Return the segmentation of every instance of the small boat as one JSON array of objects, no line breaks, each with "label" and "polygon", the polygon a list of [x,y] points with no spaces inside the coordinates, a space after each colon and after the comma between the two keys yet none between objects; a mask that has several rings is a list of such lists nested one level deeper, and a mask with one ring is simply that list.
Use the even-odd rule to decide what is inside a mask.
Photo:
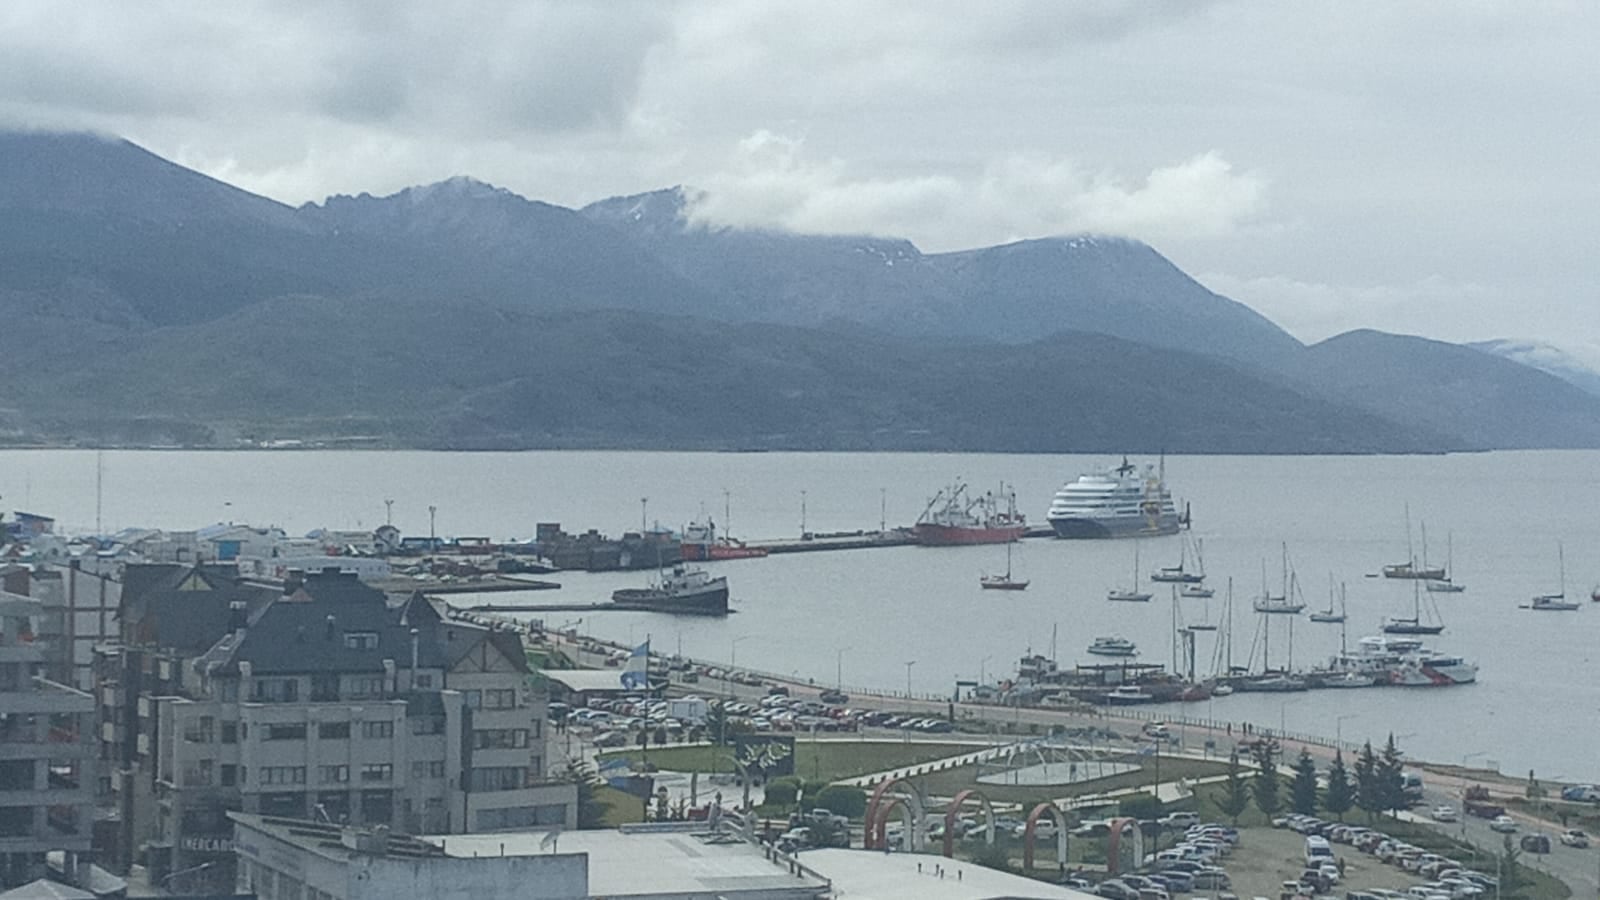
[{"label": "small boat", "polygon": [[1128,657],[1136,655],[1137,651],[1135,643],[1124,638],[1111,636],[1096,637],[1087,649],[1088,653],[1105,656]]},{"label": "small boat", "polygon": [[1186,543],[1180,547],[1180,561],[1177,566],[1169,567],[1163,567],[1150,574],[1150,581],[1161,583],[1196,584],[1201,583],[1205,577],[1202,573],[1186,571],[1187,556]]},{"label": "small boat", "polygon": [[1341,689],[1373,687],[1378,683],[1374,675],[1353,671],[1347,671],[1322,679],[1319,683],[1320,687]]},{"label": "small boat", "polygon": [[1256,598],[1253,602],[1253,606],[1256,612],[1267,614],[1298,614],[1304,610],[1305,603],[1291,600],[1285,596],[1265,596]]},{"label": "small boat", "polygon": [[984,575],[980,577],[980,585],[982,589],[993,590],[1021,591],[1027,588],[1029,584],[1029,580],[1017,580],[1012,577],[1011,556],[1011,549],[1012,545],[1007,543],[1007,566],[1004,575]]},{"label": "small boat", "polygon": [[1240,685],[1240,689],[1255,692],[1281,693],[1306,691],[1310,688],[1305,680],[1281,674],[1261,676],[1249,679]]},{"label": "small boat", "polygon": [[1218,630],[1218,626],[1212,623],[1203,622],[1192,624],[1186,626],[1186,630],[1193,632],[1210,632]]},{"label": "small boat", "polygon": [[[1214,597],[1215,591],[1211,588],[1207,587],[1202,584],[1192,583],[1184,585],[1180,590],[1180,597],[1188,599],[1209,599]],[[1600,588],[1597,588],[1597,593],[1600,593]]]},{"label": "small boat", "polygon": [[1220,683],[1211,688],[1211,695],[1214,697],[1228,696],[1234,693],[1234,688],[1225,683]]},{"label": "small boat", "polygon": [[1576,601],[1566,600],[1563,594],[1533,596],[1528,604],[1522,605],[1521,608],[1542,611],[1574,611],[1580,608],[1581,604]]},{"label": "small boat", "polygon": [[1429,580],[1445,579],[1447,573],[1443,567],[1429,567],[1426,562],[1426,541],[1424,525],[1424,561],[1419,565],[1412,548],[1409,521],[1409,505],[1406,504],[1406,528],[1409,559],[1403,563],[1382,566],[1382,577],[1394,579]]},{"label": "small boat", "polygon": [[1147,592],[1138,591],[1139,546],[1136,540],[1132,583],[1133,587],[1127,590],[1118,589],[1114,588],[1108,592],[1107,599],[1111,601],[1126,602],[1149,602],[1153,595]]},{"label": "small boat", "polygon": [[1431,593],[1459,593],[1465,591],[1465,585],[1453,581],[1453,534],[1447,536],[1447,553],[1446,574],[1439,578],[1428,580],[1425,585],[1425,589]]},{"label": "small boat", "polygon": [[1446,579],[1438,579],[1436,580],[1428,580],[1425,584],[1425,590],[1431,593],[1459,593],[1465,591],[1465,585]]},{"label": "small boat", "polygon": [[[1445,627],[1442,621],[1424,622],[1421,616],[1420,596],[1421,592],[1414,580],[1413,589],[1413,615],[1409,617],[1391,617],[1384,622],[1381,629],[1385,634],[1398,635],[1434,635],[1442,633]],[[1438,619],[1437,607],[1434,607],[1434,618]]]},{"label": "small boat", "polygon": [[1309,617],[1312,622],[1321,623],[1342,623],[1346,621],[1346,614],[1344,606],[1343,587],[1341,585],[1340,598],[1340,607],[1338,611],[1334,611],[1334,600],[1330,575],[1330,602],[1327,610],[1313,612]]},{"label": "small boat", "polygon": [[1600,602],[1600,586],[1596,586],[1591,591],[1590,597],[1593,602]]},{"label": "small boat", "polygon": [[1134,705],[1154,702],[1156,698],[1152,694],[1145,692],[1135,685],[1121,685],[1104,695],[1105,702],[1112,705]]},{"label": "small boat", "polygon": [[1540,595],[1531,598],[1529,603],[1521,606],[1521,608],[1540,611],[1574,611],[1580,608],[1580,602],[1565,599],[1564,556],[1564,548],[1558,543],[1558,555],[1560,570],[1560,593]]}]

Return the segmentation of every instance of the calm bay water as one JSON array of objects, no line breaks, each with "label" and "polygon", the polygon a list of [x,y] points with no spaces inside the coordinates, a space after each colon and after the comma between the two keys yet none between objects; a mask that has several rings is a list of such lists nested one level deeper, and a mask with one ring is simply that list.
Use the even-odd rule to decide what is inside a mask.
[{"label": "calm bay water", "polygon": [[[1430,560],[1443,561],[1448,533],[1463,594],[1433,596],[1449,628],[1430,644],[1480,663],[1478,685],[1444,690],[1325,691],[1290,696],[1239,695],[1189,707],[1190,713],[1360,740],[1395,733],[1410,753],[1441,761],[1496,761],[1505,772],[1537,771],[1541,777],[1600,780],[1600,760],[1593,748],[1600,708],[1600,603],[1571,614],[1517,610],[1530,595],[1558,590],[1557,542],[1565,544],[1567,592],[1586,596],[1600,573],[1600,452],[1526,452],[1434,457],[1169,457],[1166,474],[1180,503],[1191,502],[1215,601],[1181,600],[1182,618],[1220,620],[1228,577],[1235,581],[1234,663],[1248,660],[1258,627],[1248,604],[1265,579],[1277,590],[1283,545],[1311,609],[1328,603],[1330,577],[1347,585],[1350,641],[1374,631],[1382,617],[1411,611],[1411,585],[1364,576],[1406,557],[1406,505],[1418,551],[1425,522]],[[432,504],[437,534],[528,538],[541,520],[616,534],[647,518],[675,528],[708,513],[722,524],[725,494],[734,534],[749,539],[796,537],[804,525],[816,532],[877,528],[883,507],[890,525],[913,522],[935,490],[958,476],[980,489],[1012,483],[1029,518],[1038,523],[1061,481],[1114,458],[1025,455],[305,452],[116,452],[101,453],[99,518],[105,531],[133,525],[187,529],[222,520],[279,525],[291,532],[381,525],[392,498],[394,523],[409,534],[427,534]],[[1004,548],[894,549],[796,555],[715,564],[729,577],[738,614],[721,621],[682,620],[646,613],[591,613],[579,627],[588,634],[621,640],[652,638],[658,648],[818,679],[901,689],[927,692],[948,692],[956,679],[1008,675],[1025,650],[1049,652],[1053,628],[1061,664],[1094,661],[1082,651],[1097,634],[1120,634],[1139,643],[1142,661],[1170,662],[1172,608],[1164,589],[1151,604],[1110,604],[1104,592],[1132,578],[1135,543],[1036,541],[1018,547],[1013,568],[1033,584],[1022,593],[982,592],[977,576],[1005,567]],[[63,530],[85,532],[95,526],[97,453],[86,451],[0,451],[0,505],[56,516]],[[1317,662],[1338,649],[1341,629],[1301,619],[1293,623],[1294,664]],[[641,584],[645,574],[562,575],[562,600],[603,602],[616,586]],[[1139,541],[1139,575],[1178,562],[1180,539]],[[1290,650],[1288,622],[1278,621],[1271,637],[1273,663],[1282,665]],[[1198,637],[1198,668],[1209,672],[1218,633]]]}]

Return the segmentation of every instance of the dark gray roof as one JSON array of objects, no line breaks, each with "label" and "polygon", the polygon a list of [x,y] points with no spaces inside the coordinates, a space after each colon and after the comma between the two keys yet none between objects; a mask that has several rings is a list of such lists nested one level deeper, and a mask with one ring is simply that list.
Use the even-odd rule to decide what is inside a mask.
[{"label": "dark gray roof", "polygon": [[[391,609],[384,593],[362,583],[353,575],[320,574],[308,576],[301,587],[288,596],[281,596],[252,614],[241,642],[226,638],[207,654],[204,664],[220,666],[224,671],[237,671],[239,662],[250,662],[254,675],[332,672],[382,672],[385,660],[392,660],[400,669],[411,666],[413,629],[417,630],[418,664],[424,668],[447,668],[450,658],[442,629],[462,627],[442,624],[429,604],[408,602]],[[347,647],[345,637],[349,633],[376,634],[378,643],[372,648]]]}]

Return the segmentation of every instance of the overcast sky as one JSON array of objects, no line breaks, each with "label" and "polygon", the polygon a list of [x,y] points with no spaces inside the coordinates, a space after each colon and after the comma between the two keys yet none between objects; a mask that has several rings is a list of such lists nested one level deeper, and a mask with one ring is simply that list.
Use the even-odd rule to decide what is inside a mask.
[{"label": "overcast sky", "polygon": [[338,193],[385,193],[463,173],[565,206],[682,183],[706,191],[695,213],[708,221],[906,236],[930,252],[1085,230],[1146,240],[1213,289],[1248,303],[1308,342],[1359,326],[1461,340],[1523,335],[1595,350],[1600,226],[1600,5],[1592,2],[1285,2],[1281,0],[839,3],[228,2],[55,3],[13,0],[0,5],[0,125],[108,131],[235,184],[293,204]]}]

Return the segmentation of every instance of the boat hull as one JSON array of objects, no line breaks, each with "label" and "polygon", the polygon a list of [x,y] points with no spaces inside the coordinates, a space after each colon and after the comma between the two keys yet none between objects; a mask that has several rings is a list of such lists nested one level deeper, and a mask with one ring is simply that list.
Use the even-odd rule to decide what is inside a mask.
[{"label": "boat hull", "polygon": [[1142,516],[1132,516],[1097,518],[1074,517],[1052,518],[1048,520],[1056,536],[1065,539],[1100,539],[1144,537],[1177,534],[1180,526],[1179,518],[1175,513],[1164,513],[1152,519]]},{"label": "boat hull", "polygon": [[683,543],[681,547],[682,560],[695,562],[726,560],[766,557],[769,552],[765,547],[751,547],[729,544]]},{"label": "boat hull", "polygon": [[1010,543],[1021,539],[1026,529],[1024,524],[993,527],[958,527],[923,522],[914,525],[914,533],[918,543],[929,546],[948,546],[998,544]]},{"label": "boat hull", "polygon": [[729,593],[725,579],[717,579],[707,588],[695,591],[668,591],[657,588],[640,588],[620,589],[613,592],[612,601],[617,607],[684,615],[713,616],[726,616],[729,612]]},{"label": "boat hull", "polygon": [[989,590],[1019,591],[1024,590],[1028,587],[1029,581],[997,580],[983,580],[980,582],[982,589]]}]

